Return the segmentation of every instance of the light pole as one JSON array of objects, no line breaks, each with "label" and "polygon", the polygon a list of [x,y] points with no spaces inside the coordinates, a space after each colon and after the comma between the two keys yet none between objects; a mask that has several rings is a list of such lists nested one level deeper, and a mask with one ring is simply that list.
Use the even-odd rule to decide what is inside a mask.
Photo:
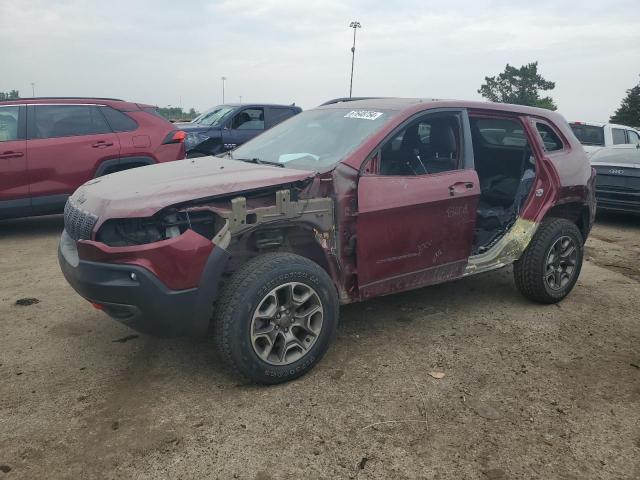
[{"label": "light pole", "polygon": [[227,78],[224,76],[221,77],[222,85],[222,102],[224,105],[225,101],[225,82]]},{"label": "light pole", "polygon": [[355,50],[356,38],[356,30],[361,27],[360,22],[356,21],[352,21],[348,27],[353,28],[353,45],[351,49],[352,55],[351,75],[350,80],[349,98],[353,97],[352,96],[353,73],[354,69]]},{"label": "light pole", "polygon": [[242,104],[242,96],[239,96],[239,103]]},{"label": "light pole", "polygon": [[32,90],[32,97],[35,97],[35,83],[33,82],[31,82]]}]

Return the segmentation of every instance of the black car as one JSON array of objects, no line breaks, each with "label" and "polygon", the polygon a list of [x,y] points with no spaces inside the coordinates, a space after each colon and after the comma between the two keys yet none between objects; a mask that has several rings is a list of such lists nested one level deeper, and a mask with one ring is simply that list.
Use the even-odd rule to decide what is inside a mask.
[{"label": "black car", "polygon": [[211,108],[190,122],[175,124],[181,129],[187,133],[185,144],[187,156],[192,157],[207,155],[216,155],[235,148],[275,125],[301,112],[301,108],[294,105],[250,104],[226,104]]}]

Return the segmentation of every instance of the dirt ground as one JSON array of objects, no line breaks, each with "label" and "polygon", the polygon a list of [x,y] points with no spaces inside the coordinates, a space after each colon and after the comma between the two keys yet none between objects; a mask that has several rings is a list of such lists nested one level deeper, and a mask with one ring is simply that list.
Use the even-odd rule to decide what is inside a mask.
[{"label": "dirt ground", "polygon": [[[91,307],[66,284],[57,265],[56,248],[62,222],[59,216],[0,222],[0,479],[118,478],[327,479],[355,478],[496,479],[640,479],[640,219],[610,215],[600,218],[587,245],[587,259],[577,287],[559,306],[539,306],[526,301],[515,289],[510,269],[342,308],[338,340],[312,374],[285,385],[264,388],[242,383],[220,366],[211,339],[162,340],[141,335],[124,341],[132,332]],[[37,298],[39,303],[22,306],[15,301],[25,297]],[[429,376],[432,371],[445,372],[441,380]]]}]

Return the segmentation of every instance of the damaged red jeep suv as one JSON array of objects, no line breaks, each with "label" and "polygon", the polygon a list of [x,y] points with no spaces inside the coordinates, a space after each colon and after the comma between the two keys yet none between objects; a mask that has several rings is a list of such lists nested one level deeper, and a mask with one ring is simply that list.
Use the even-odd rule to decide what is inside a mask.
[{"label": "damaged red jeep suv", "polygon": [[296,378],[311,369],[325,353],[337,330],[339,305],[444,282],[514,264],[515,284],[526,297],[541,303],[557,303],[573,289],[581,269],[584,244],[595,217],[594,174],[582,148],[563,117],[551,111],[514,105],[414,99],[364,99],[355,101],[335,101],[293,117],[229,153],[138,168],[89,181],[73,194],[66,206],[58,259],[68,281],[78,293],[115,319],[138,330],[165,336],[205,333],[211,325],[224,361],[237,372],[258,383],[276,383]]}]

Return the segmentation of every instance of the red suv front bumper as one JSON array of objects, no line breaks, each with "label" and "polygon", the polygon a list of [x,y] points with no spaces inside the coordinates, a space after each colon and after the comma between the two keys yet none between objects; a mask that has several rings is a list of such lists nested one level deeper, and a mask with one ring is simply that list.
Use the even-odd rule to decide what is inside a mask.
[{"label": "red suv front bumper", "polygon": [[225,250],[219,247],[214,247],[204,261],[198,283],[193,287],[182,289],[171,289],[153,273],[151,265],[147,268],[135,263],[114,263],[81,259],[78,254],[77,243],[64,231],[59,244],[58,257],[63,274],[72,287],[83,297],[98,306],[114,319],[138,331],[164,337],[204,334],[207,330],[212,312],[213,302],[217,295],[221,278],[230,256]]}]

